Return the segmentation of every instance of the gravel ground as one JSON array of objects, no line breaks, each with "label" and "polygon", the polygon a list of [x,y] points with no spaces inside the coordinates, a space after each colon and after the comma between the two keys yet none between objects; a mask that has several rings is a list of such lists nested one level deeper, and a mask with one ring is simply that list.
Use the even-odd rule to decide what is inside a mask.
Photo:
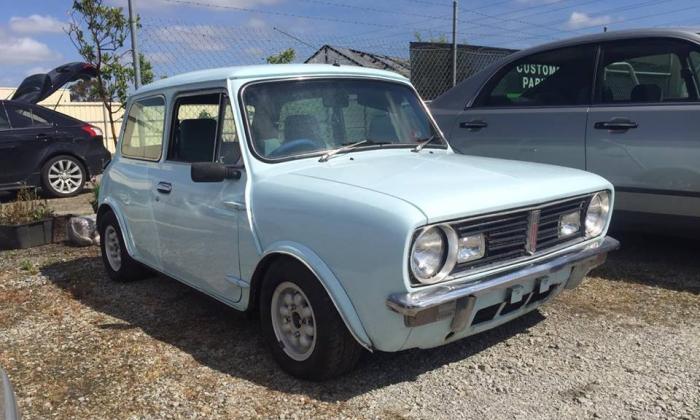
[{"label": "gravel ground", "polygon": [[263,345],[258,323],[170,279],[157,277],[130,284],[111,284],[103,273],[97,247],[75,248],[59,245],[0,253],[0,365],[5,367],[16,388],[19,406],[24,418],[191,418],[195,417],[360,418],[700,418],[700,274],[699,243],[668,238],[622,235],[623,249],[589,277],[580,288],[565,293],[541,309],[494,330],[437,349],[386,354],[367,354],[354,372],[342,378],[320,384],[301,382],[279,371]]}]

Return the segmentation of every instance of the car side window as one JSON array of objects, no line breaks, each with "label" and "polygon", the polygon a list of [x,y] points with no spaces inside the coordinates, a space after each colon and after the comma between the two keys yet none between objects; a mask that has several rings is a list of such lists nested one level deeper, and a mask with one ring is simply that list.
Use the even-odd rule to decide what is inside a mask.
[{"label": "car side window", "polygon": [[603,104],[630,103],[652,103],[686,101],[698,98],[691,64],[689,44],[676,40],[653,39],[655,40],[643,40],[616,42],[603,45],[598,74],[598,81],[596,89],[596,102]]},{"label": "car side window", "polygon": [[157,160],[161,157],[165,117],[165,102],[163,97],[153,97],[135,101],[130,108],[126,119],[123,138],[121,148],[121,154],[126,157],[149,160]]},{"label": "car side window", "polygon": [[3,104],[0,103],[0,130],[5,130],[10,128],[9,120],[8,120]]},{"label": "car side window", "polygon": [[217,161],[229,165],[237,165],[241,163],[241,155],[240,144],[236,128],[232,107],[228,97],[224,94],[222,101],[224,107],[223,120],[221,134],[221,140],[219,144],[219,148],[217,157]]},{"label": "car side window", "polygon": [[174,106],[173,119],[167,160],[183,162],[214,162],[217,137],[219,130],[219,113],[221,98],[221,93],[210,93],[206,94],[182,96],[177,99]]},{"label": "car side window", "polygon": [[48,121],[35,113],[31,107],[20,106],[13,104],[6,104],[6,109],[12,128],[23,128],[47,126],[51,125]]},{"label": "car side window", "polygon": [[596,49],[592,44],[537,53],[518,60],[505,67],[488,85],[477,101],[477,106],[494,107],[568,106],[589,104],[591,95]]}]

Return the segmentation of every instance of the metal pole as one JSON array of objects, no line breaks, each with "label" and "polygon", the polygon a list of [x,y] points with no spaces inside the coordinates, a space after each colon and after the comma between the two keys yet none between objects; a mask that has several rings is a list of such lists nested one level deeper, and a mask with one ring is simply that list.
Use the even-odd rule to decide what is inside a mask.
[{"label": "metal pole", "polygon": [[452,28],[452,86],[455,86],[457,83],[457,29],[457,13],[458,9],[457,4],[457,0],[453,0],[453,5]]},{"label": "metal pole", "polygon": [[136,21],[134,18],[132,0],[128,0],[128,7],[130,28],[131,38],[131,44],[132,56],[135,78],[134,85],[137,90],[141,85],[141,80],[140,63],[138,50],[137,46]]}]

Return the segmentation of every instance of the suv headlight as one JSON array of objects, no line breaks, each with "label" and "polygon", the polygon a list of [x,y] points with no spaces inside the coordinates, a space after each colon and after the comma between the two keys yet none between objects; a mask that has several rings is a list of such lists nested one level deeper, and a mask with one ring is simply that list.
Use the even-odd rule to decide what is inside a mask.
[{"label": "suv headlight", "polygon": [[456,264],[457,256],[457,236],[455,231],[448,225],[439,225],[425,228],[419,233],[415,240],[411,249],[410,262],[410,266],[413,276],[419,281],[424,284],[432,284],[440,281],[446,277],[452,270]]},{"label": "suv headlight", "polygon": [[610,197],[609,193],[604,191],[595,194],[592,198],[587,209],[585,222],[586,236],[590,238],[600,235],[603,231],[606,225],[610,211]]}]

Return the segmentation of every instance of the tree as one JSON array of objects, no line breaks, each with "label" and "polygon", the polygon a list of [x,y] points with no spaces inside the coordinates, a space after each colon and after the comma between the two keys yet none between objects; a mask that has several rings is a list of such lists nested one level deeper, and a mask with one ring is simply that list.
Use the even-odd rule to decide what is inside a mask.
[{"label": "tree", "polygon": [[290,63],[294,60],[296,56],[296,52],[293,48],[289,48],[277,54],[269,56],[266,60],[268,64],[285,64]]},{"label": "tree", "polygon": [[[87,98],[96,98],[101,101],[107,110],[112,136],[116,144],[117,138],[117,132],[114,119],[116,114],[124,108],[129,86],[133,84],[135,74],[131,63],[123,58],[131,51],[124,48],[129,28],[129,23],[121,7],[112,7],[104,5],[102,0],[74,0],[71,12],[71,22],[68,29],[68,33],[74,45],[85,61],[96,67],[96,77],[94,81],[85,83],[85,91],[77,95]],[[139,58],[143,83],[148,83],[153,80],[152,65],[139,53]],[[83,86],[75,88],[79,91]]]},{"label": "tree", "polygon": [[[429,35],[429,39],[424,42],[438,43],[448,43],[448,40],[445,34],[441,34],[437,37],[432,36],[434,35],[430,31]],[[421,32],[416,31],[415,33],[414,31],[414,38],[415,38],[417,42],[423,42],[423,36]]]}]

